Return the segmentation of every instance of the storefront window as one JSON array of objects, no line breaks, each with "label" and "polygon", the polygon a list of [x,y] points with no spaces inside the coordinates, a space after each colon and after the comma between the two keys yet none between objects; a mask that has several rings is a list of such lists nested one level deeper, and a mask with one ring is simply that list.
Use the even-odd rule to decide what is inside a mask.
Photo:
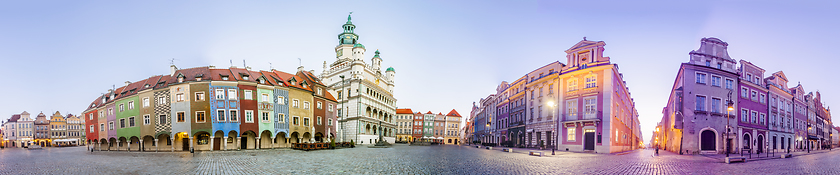
[{"label": "storefront window", "polygon": [[196,137],[198,138],[197,143],[199,145],[205,145],[209,143],[209,134],[205,133],[201,134],[200,134]]}]

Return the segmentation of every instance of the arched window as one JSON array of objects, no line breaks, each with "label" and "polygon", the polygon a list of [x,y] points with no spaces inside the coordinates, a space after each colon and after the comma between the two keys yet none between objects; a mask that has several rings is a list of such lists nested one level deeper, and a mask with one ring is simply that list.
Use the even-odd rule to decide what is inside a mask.
[{"label": "arched window", "polygon": [[197,144],[200,145],[205,145],[209,143],[209,134],[205,133],[204,133],[197,135]]}]

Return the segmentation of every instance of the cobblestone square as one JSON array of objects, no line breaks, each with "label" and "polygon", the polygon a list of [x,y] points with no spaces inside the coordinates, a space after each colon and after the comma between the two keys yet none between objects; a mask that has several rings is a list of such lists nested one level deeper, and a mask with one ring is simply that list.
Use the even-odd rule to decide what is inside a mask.
[{"label": "cobblestone square", "polygon": [[346,149],[312,151],[308,152],[288,149],[204,152],[192,154],[185,152],[86,152],[84,147],[56,148],[47,148],[39,150],[9,149],[0,150],[0,174],[840,174],[840,166],[837,166],[839,151],[799,156],[787,159],[775,159],[733,164],[724,164],[721,160],[702,156],[677,155],[669,152],[662,151],[660,156],[652,156],[653,150],[642,150],[620,155],[558,152],[554,156],[549,149],[544,157],[529,156],[523,150],[517,150],[512,153],[504,152],[499,149],[488,150],[465,146],[409,146],[398,144],[390,148],[378,149],[362,147]]}]

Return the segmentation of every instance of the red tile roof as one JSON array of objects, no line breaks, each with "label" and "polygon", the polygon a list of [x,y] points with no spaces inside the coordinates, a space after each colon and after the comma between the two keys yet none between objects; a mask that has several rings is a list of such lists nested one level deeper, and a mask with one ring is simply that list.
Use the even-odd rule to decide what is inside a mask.
[{"label": "red tile roof", "polygon": [[398,109],[396,110],[396,114],[413,114],[413,112],[410,108],[406,108],[404,109]]},{"label": "red tile roof", "polygon": [[454,109],[450,111],[447,115],[448,116],[454,116],[461,117],[459,113]]},{"label": "red tile roof", "polygon": [[6,121],[9,122],[17,122],[19,119],[21,115],[19,114],[13,114],[11,118]]},{"label": "red tile roof", "polygon": [[[311,92],[312,90],[309,88],[312,86],[308,86],[304,88],[301,84],[302,84],[306,81],[304,79],[299,77],[295,75],[290,74],[285,72],[279,71],[274,70],[273,72],[279,77],[286,81],[287,84],[288,82],[289,87],[293,87]],[[296,83],[293,85],[288,81],[294,80],[298,83]]]},{"label": "red tile roof", "polygon": [[432,114],[434,114],[429,111],[425,114]]}]

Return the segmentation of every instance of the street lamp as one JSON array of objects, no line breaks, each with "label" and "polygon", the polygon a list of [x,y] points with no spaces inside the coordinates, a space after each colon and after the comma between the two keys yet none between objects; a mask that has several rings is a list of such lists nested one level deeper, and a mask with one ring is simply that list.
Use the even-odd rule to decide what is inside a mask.
[{"label": "street lamp", "polygon": [[726,157],[729,157],[730,151],[730,138],[729,134],[730,128],[729,130],[730,124],[729,125],[730,118],[730,114],[734,109],[733,103],[731,99],[731,97],[732,91],[730,90],[728,94],[727,107],[726,122],[727,120],[726,131]]},{"label": "street lamp", "polygon": [[[548,101],[547,104],[549,106],[551,110],[551,114],[552,118],[558,121],[555,125],[557,129],[552,131],[552,133],[557,134],[555,133],[559,131],[559,117],[554,116],[555,112],[554,113],[555,105],[554,101]],[[552,146],[552,155],[555,155],[555,152],[556,146],[550,143],[546,143]],[[547,137],[551,137],[553,136],[547,135]],[[556,139],[555,140],[556,142]]]}]

